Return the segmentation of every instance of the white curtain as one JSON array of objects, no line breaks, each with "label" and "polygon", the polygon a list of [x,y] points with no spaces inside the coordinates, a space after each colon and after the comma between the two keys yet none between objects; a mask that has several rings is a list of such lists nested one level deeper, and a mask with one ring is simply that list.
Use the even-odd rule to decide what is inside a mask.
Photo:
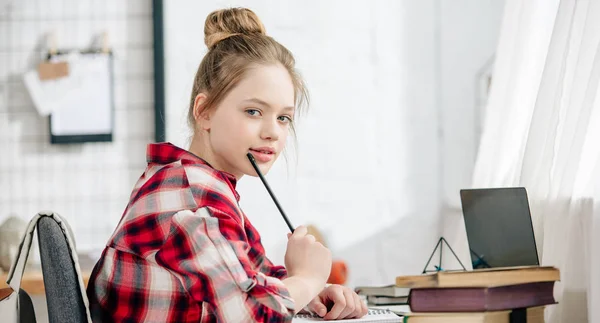
[{"label": "white curtain", "polygon": [[546,322],[600,322],[600,225],[600,87],[600,0],[507,0],[501,30],[489,99],[473,180],[473,187],[495,187],[524,186],[528,191],[537,243],[542,265],[556,265],[561,271],[561,282],[557,284],[555,295],[560,304],[547,307]]}]

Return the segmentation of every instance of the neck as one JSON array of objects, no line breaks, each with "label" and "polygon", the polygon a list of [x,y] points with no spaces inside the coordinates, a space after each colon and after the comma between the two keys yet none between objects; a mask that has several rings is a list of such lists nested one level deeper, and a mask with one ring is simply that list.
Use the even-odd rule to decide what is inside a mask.
[{"label": "neck", "polygon": [[217,170],[227,172],[235,176],[238,181],[244,174],[240,174],[234,173],[230,171],[224,167],[225,163],[217,157],[211,147],[210,143],[208,139],[209,134],[207,133],[202,134],[193,136],[192,141],[188,150],[195,155],[201,158]]}]

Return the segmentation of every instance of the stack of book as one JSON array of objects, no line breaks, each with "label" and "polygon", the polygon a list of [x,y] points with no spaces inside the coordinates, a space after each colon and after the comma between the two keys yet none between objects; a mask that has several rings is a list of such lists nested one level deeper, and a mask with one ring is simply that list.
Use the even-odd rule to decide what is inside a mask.
[{"label": "stack of book", "polygon": [[491,323],[544,323],[544,309],[546,305],[556,304],[553,291],[555,282],[560,280],[560,273],[558,269],[553,267],[528,266],[487,269],[478,269],[470,271],[447,272],[441,271],[437,273],[413,276],[401,276],[396,278],[396,287],[410,289],[408,301],[410,312],[404,314],[404,323],[434,323],[438,322]]},{"label": "stack of book", "polygon": [[394,285],[388,285],[386,286],[360,286],[355,288],[355,292],[359,295],[365,298],[368,306],[391,305],[403,305],[408,304],[408,297],[410,290],[409,288],[401,288]]}]

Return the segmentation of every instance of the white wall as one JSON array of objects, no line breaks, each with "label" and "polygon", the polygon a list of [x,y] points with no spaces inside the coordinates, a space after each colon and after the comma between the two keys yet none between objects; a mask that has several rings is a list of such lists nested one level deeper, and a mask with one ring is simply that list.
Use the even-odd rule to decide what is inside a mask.
[{"label": "white wall", "polygon": [[[440,145],[442,165],[442,232],[465,266],[471,267],[468,246],[459,243],[464,239],[455,239],[459,235],[465,235],[459,191],[464,188],[470,188],[472,175],[479,142],[481,122],[485,112],[485,98],[488,79],[491,75],[495,51],[499,35],[501,20],[504,8],[504,0],[458,0],[454,1],[441,1],[441,17],[440,21],[441,41],[439,56],[441,61],[440,69],[442,126],[443,134]],[[460,268],[446,248],[443,262],[454,268]]]},{"label": "white wall", "polygon": [[481,83],[485,81],[484,76],[490,74],[498,39],[504,4],[504,0],[487,0],[481,1],[460,0],[456,1],[441,1],[441,15],[440,19],[441,41],[439,56],[441,63],[440,81],[441,85],[441,102],[443,137],[442,142],[444,207],[460,207],[459,190],[470,186],[479,141],[481,116],[484,112],[484,102],[478,102]]}]

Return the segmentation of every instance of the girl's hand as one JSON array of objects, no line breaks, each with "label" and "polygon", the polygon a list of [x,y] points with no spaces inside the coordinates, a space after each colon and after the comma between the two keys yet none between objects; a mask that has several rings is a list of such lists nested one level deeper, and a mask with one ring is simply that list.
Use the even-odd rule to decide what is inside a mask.
[{"label": "girl's hand", "polygon": [[285,266],[288,272],[288,276],[297,276],[308,280],[314,282],[318,289],[314,291],[314,295],[323,288],[330,274],[332,263],[331,252],[320,243],[316,241],[314,236],[307,234],[307,228],[302,225],[295,229],[293,234],[288,234],[288,242],[285,257]]},{"label": "girl's hand", "polygon": [[354,291],[347,287],[340,285],[331,285],[327,287],[316,297],[308,304],[308,309],[315,313],[326,320],[339,319],[359,318],[367,314],[368,310],[366,305]]}]

